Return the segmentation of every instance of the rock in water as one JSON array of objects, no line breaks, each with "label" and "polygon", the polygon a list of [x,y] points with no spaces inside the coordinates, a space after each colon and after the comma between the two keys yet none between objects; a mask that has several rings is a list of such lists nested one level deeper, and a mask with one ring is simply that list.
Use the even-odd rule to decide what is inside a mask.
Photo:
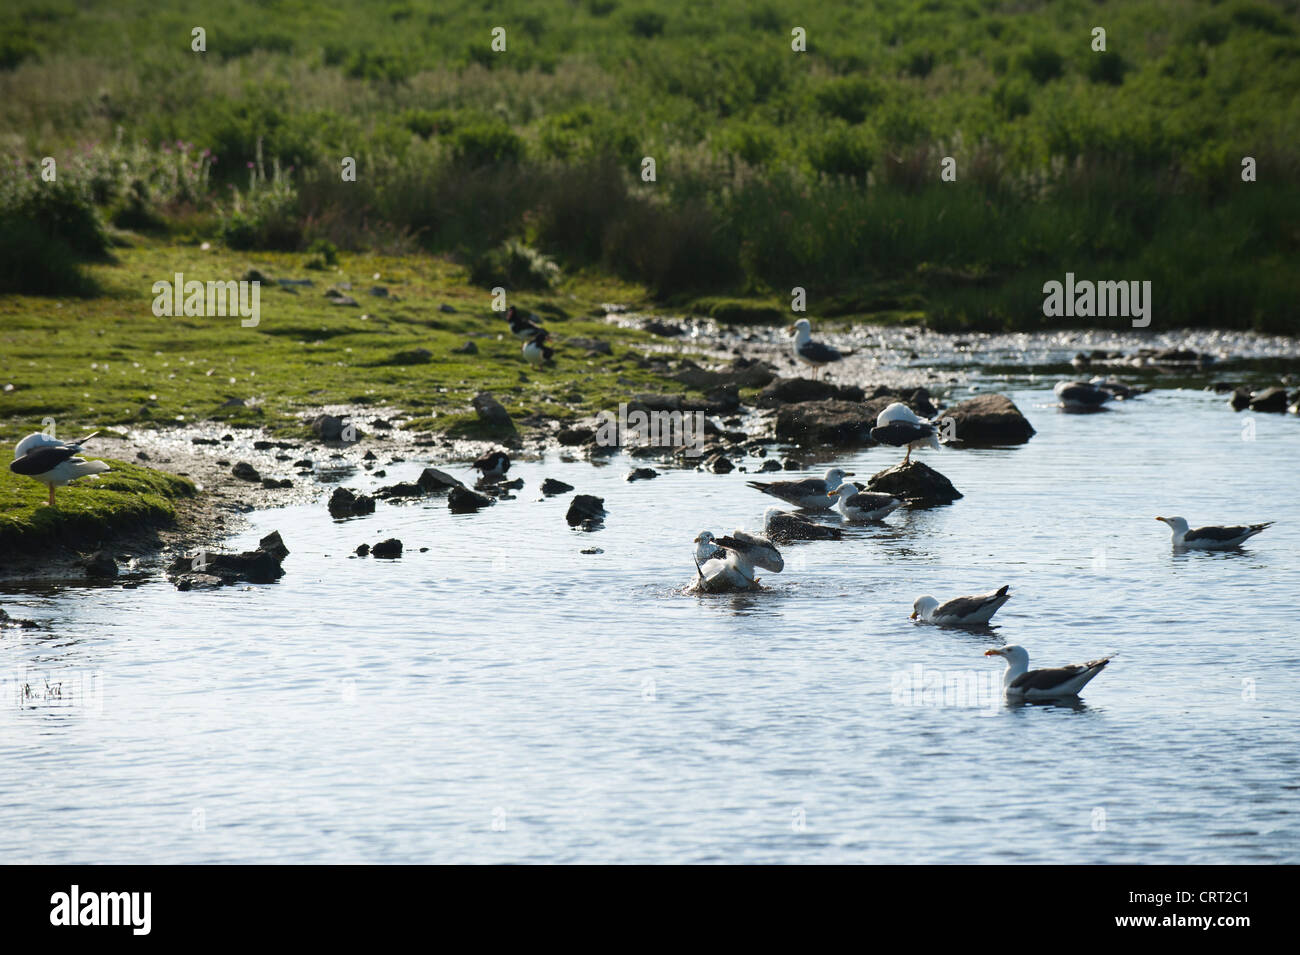
[{"label": "rock in water", "polygon": [[259,549],[263,550],[271,554],[278,560],[282,560],[290,554],[290,552],[284,543],[278,531],[274,531],[259,540]]},{"label": "rock in water", "polygon": [[260,482],[261,478],[260,473],[250,464],[242,461],[235,464],[232,469],[232,474],[236,477],[242,480],[252,482]]},{"label": "rock in water", "polygon": [[118,568],[113,556],[102,550],[96,552],[81,562],[88,577],[107,579],[115,578],[118,574]]},{"label": "rock in water", "polygon": [[642,467],[634,469],[625,475],[625,480],[630,482],[653,479],[659,476],[660,473],[651,468]]},{"label": "rock in water", "polygon": [[784,405],[779,409],[776,424],[776,436],[781,439],[807,444],[821,444],[841,446],[870,445],[870,430],[875,426],[876,412],[866,404],[836,400],[823,400]]},{"label": "rock in water", "polygon": [[1250,406],[1251,401],[1251,393],[1249,389],[1245,388],[1237,388],[1230,397],[1229,402],[1230,407],[1235,411],[1240,411]]},{"label": "rock in water", "polygon": [[314,419],[311,424],[312,431],[323,440],[330,441],[342,440],[346,429],[349,439],[355,440],[357,434],[356,429],[345,422],[342,418],[327,414],[321,414]]},{"label": "rock in water", "polygon": [[574,490],[573,486],[561,481],[547,477],[541,484],[541,492],[545,495],[550,496],[565,493]]},{"label": "rock in water", "polygon": [[890,494],[911,506],[931,506],[950,503],[963,497],[945,476],[919,461],[900,464],[877,473],[868,482],[868,491]]},{"label": "rock in water", "polygon": [[348,488],[336,488],[329,499],[328,508],[332,517],[341,518],[374,513],[375,508],[374,499],[368,496],[358,494]]},{"label": "rock in water", "polygon": [[462,485],[461,481],[438,468],[426,467],[421,473],[416,483],[425,493],[432,493],[438,491],[447,490]]},{"label": "rock in water", "polygon": [[938,422],[941,436],[945,436],[948,418],[952,420],[953,438],[965,446],[987,447],[1026,443],[1036,432],[1014,403],[1003,394],[984,394],[960,403],[944,411]]},{"label": "rock in water", "polygon": [[243,581],[257,583],[273,583],[285,574],[280,562],[289,553],[277,531],[262,539],[257,549],[239,554],[225,554],[202,551],[193,556],[176,557],[166,572],[173,578],[179,590],[187,590],[209,586],[209,581],[200,578],[217,578],[223,585]]},{"label": "rock in water", "polygon": [[572,500],[566,515],[566,520],[570,526],[582,525],[584,529],[590,530],[601,523],[606,513],[603,504],[603,499],[592,495],[578,494]]},{"label": "rock in water", "polygon": [[760,393],[756,402],[759,407],[772,408],[785,404],[791,404],[832,399],[851,402],[861,402],[864,398],[863,388],[856,386],[842,386],[824,381],[797,377],[795,378],[779,378],[769,383]]},{"label": "rock in water", "polygon": [[1252,395],[1249,406],[1252,411],[1264,413],[1281,413],[1286,410],[1287,402],[1287,394],[1284,388],[1277,387],[1271,387],[1262,391],[1256,392]]},{"label": "rock in water", "polygon": [[479,493],[462,486],[455,486],[448,492],[448,504],[451,511],[457,513],[467,513],[476,511],[495,502],[494,498]]},{"label": "rock in water", "polygon": [[370,550],[370,556],[382,559],[395,559],[402,557],[403,545],[399,539],[393,538],[389,538],[373,545]]},{"label": "rock in water", "polygon": [[494,430],[514,432],[516,427],[503,405],[489,393],[481,392],[472,401],[472,405],[480,421],[484,426]]}]

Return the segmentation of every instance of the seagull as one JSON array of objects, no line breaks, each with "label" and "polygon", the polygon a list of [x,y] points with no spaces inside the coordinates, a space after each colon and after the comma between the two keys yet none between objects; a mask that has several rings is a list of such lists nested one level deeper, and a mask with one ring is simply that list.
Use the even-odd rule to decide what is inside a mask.
[{"label": "seagull", "polygon": [[538,366],[553,359],[554,350],[545,344],[550,334],[544,330],[539,330],[533,336],[522,348],[523,357],[532,365]]},{"label": "seagull", "polygon": [[902,402],[893,402],[878,414],[876,427],[871,430],[870,437],[877,442],[907,449],[904,464],[910,463],[910,450],[926,447],[939,449],[940,445],[934,426],[929,420],[918,416]]},{"label": "seagull", "polygon": [[76,479],[109,471],[109,465],[101,461],[87,461],[77,456],[82,450],[82,445],[95,436],[98,431],[73,442],[63,442],[38,431],[23,438],[15,448],[14,460],[10,463],[10,470],[14,473],[30,477],[39,482],[47,485],[49,493],[48,506],[55,506],[55,486],[64,486]]},{"label": "seagull", "polygon": [[768,507],[764,514],[764,534],[771,539],[785,542],[797,540],[821,540],[825,539],[838,540],[842,538],[842,530],[837,527],[819,524],[792,513],[782,511],[776,507]]},{"label": "seagull", "polygon": [[852,521],[879,521],[901,506],[901,501],[885,493],[863,492],[852,482],[844,482],[836,490],[828,492],[827,497],[837,497],[838,508],[845,519]]},{"label": "seagull", "polygon": [[996,591],[985,595],[957,597],[942,604],[935,598],[928,595],[917,598],[910,619],[946,626],[965,626],[986,624],[1010,597],[1007,584]]},{"label": "seagull", "polygon": [[760,535],[751,534],[743,530],[737,529],[731,535],[713,539],[713,545],[741,554],[747,563],[774,573],[780,573],[784,567],[783,558],[771,540]]},{"label": "seagull", "polygon": [[703,530],[694,540],[696,546],[694,555],[698,576],[698,589],[708,592],[718,592],[735,589],[745,590],[754,588],[758,582],[753,566],[743,551],[719,546],[711,532]]},{"label": "seagull", "polygon": [[1076,696],[1084,686],[1106,667],[1112,657],[1104,657],[1082,664],[1073,664],[1059,668],[1028,670],[1028,652],[1018,645],[1009,645],[999,648],[992,648],[985,651],[985,656],[1002,656],[1007,662],[1003,680],[1005,694],[1009,699],[1024,700],[1045,700]]},{"label": "seagull", "polygon": [[512,305],[507,310],[504,316],[510,327],[512,334],[520,340],[527,340],[532,338],[540,332],[544,331],[542,327],[529,318],[525,317]]},{"label": "seagull", "polygon": [[853,476],[853,472],[848,472],[838,468],[830,468],[823,479],[811,478],[795,481],[780,481],[767,483],[752,481],[747,482],[748,486],[782,500],[797,507],[812,510],[830,510],[834,505],[826,500],[828,493],[842,485],[844,477]]},{"label": "seagull", "polygon": [[1156,517],[1156,520],[1166,523],[1172,531],[1173,536],[1172,543],[1175,548],[1209,550],[1224,550],[1237,547],[1246,540],[1261,532],[1275,522],[1267,522],[1249,525],[1221,526],[1205,526],[1190,530],[1187,520],[1181,517]]},{"label": "seagull", "polygon": [[509,456],[503,451],[497,450],[483,455],[473,462],[471,467],[480,471],[484,480],[496,480],[504,476],[511,464]]},{"label": "seagull", "polygon": [[796,361],[812,366],[818,372],[824,365],[842,360],[843,356],[837,349],[820,342],[816,342],[811,339],[811,325],[808,319],[800,319],[787,329],[787,334],[794,334],[793,353]]},{"label": "seagull", "polygon": [[1100,410],[1105,403],[1113,397],[1110,391],[1103,389],[1093,382],[1075,381],[1061,381],[1054,388],[1054,392],[1060,400],[1063,410],[1071,412],[1088,412]]}]

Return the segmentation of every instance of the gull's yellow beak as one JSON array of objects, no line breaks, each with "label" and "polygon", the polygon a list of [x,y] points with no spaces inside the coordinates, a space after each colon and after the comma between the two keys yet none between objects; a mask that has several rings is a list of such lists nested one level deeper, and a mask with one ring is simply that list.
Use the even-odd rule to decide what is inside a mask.
[{"label": "gull's yellow beak", "polygon": [[913,620],[917,619],[919,615],[917,611],[913,611],[910,615],[909,619]]},{"label": "gull's yellow beak", "polygon": [[844,476],[855,476],[855,472],[843,472]]},{"label": "gull's yellow beak", "polygon": [[796,330],[796,326],[792,324],[785,328],[785,332],[787,335],[791,335],[795,334]]},{"label": "gull's yellow beak", "polygon": [[830,497],[836,497],[838,494],[838,490],[834,490],[836,491],[831,491],[827,492],[827,496]]},{"label": "gull's yellow beak", "polygon": [[1002,655],[1002,650],[997,648],[992,648],[985,651],[984,656],[996,655]]},{"label": "gull's yellow beak", "polygon": [[702,537],[697,536],[692,542],[699,543],[702,541]]},{"label": "gull's yellow beak", "polygon": [[1158,515],[1155,519],[1158,521],[1163,522],[1167,522],[1167,519],[1163,517],[1159,516]]}]

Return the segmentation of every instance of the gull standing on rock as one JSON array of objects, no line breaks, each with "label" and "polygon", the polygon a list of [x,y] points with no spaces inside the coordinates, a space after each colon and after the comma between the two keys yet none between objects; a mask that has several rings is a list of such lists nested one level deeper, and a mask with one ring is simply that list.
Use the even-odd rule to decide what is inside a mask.
[{"label": "gull standing on rock", "polygon": [[1082,664],[1074,664],[1059,668],[1028,670],[1028,652],[1018,645],[1009,645],[985,651],[985,656],[1002,656],[1007,662],[1003,683],[1006,697],[1013,700],[1050,700],[1076,696],[1083,687],[1106,667],[1112,657],[1104,657]]},{"label": "gull standing on rock", "polygon": [[927,448],[940,449],[936,428],[931,421],[920,417],[904,404],[900,402],[893,402],[878,414],[876,426],[869,434],[874,441],[896,447],[907,447],[904,464],[910,463],[910,454],[913,449]]},{"label": "gull standing on rock", "polygon": [[842,360],[843,356],[840,351],[828,345],[811,340],[811,325],[808,319],[800,319],[787,329],[787,334],[794,334],[793,353],[795,361],[811,366],[817,374],[823,366]]},{"label": "gull standing on rock", "polygon": [[958,597],[941,604],[935,597],[927,595],[917,598],[910,619],[946,626],[966,626],[986,624],[1010,597],[1008,584],[996,591],[985,595]]},{"label": "gull standing on rock", "polygon": [[81,477],[93,476],[110,471],[109,465],[101,461],[87,461],[77,456],[82,450],[82,445],[95,436],[98,431],[76,441],[65,443],[38,431],[28,435],[17,444],[10,469],[13,473],[28,477],[48,487],[48,506],[55,506],[55,487],[64,486]]},{"label": "gull standing on rock", "polygon": [[1156,520],[1166,523],[1172,532],[1172,545],[1178,549],[1223,550],[1237,547],[1245,541],[1272,525],[1273,521],[1249,525],[1217,526],[1213,525],[1190,529],[1187,521],[1182,517],[1156,517]]},{"label": "gull standing on rock", "polygon": [[778,498],[797,507],[812,510],[829,510],[834,506],[828,499],[828,494],[836,489],[842,484],[845,477],[853,476],[853,472],[848,472],[838,468],[830,468],[823,479],[811,478],[794,481],[761,482],[751,481],[746,482],[749,487]]}]

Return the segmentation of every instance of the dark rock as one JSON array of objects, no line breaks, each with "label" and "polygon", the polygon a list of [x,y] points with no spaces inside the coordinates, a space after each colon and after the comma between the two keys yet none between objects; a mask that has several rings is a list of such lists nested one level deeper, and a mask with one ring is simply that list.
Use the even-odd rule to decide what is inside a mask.
[{"label": "dark rock", "polygon": [[629,482],[644,480],[653,479],[659,476],[659,472],[651,468],[641,467],[628,472],[625,476],[625,480]]},{"label": "dark rock", "polygon": [[545,495],[550,496],[565,493],[574,490],[573,486],[561,481],[555,479],[547,478],[541,483],[541,492]]},{"label": "dark rock", "polygon": [[963,496],[945,476],[919,461],[900,464],[872,475],[867,487],[869,491],[889,494],[911,506],[928,506],[951,503]]},{"label": "dark rock", "polygon": [[375,502],[373,498],[365,495],[358,494],[350,489],[341,487],[335,489],[328,502],[328,509],[332,517],[341,518],[374,513],[375,508]]},{"label": "dark rock", "polygon": [[342,418],[327,414],[322,414],[313,419],[310,429],[323,440],[330,441],[348,440],[355,441],[360,434],[355,427]]},{"label": "dark rock", "polygon": [[477,355],[479,350],[475,342],[468,340],[461,346],[450,350],[454,354]]},{"label": "dark rock", "polygon": [[85,570],[88,577],[107,579],[115,578],[118,574],[118,568],[113,556],[101,549],[82,561],[81,565]]},{"label": "dark rock", "polygon": [[428,349],[421,347],[397,352],[388,360],[387,364],[401,366],[425,364],[431,360],[433,353]]},{"label": "dark rock", "polygon": [[595,430],[588,428],[566,428],[559,431],[557,435],[558,442],[564,446],[576,446],[588,443],[595,438]]},{"label": "dark rock", "polygon": [[363,557],[368,556],[370,552],[370,545],[363,543],[357,547],[354,553],[358,556]]},{"label": "dark rock", "polygon": [[439,312],[452,314],[457,313],[457,309],[449,304],[443,303],[439,305]]},{"label": "dark rock", "polygon": [[760,360],[736,358],[726,368],[716,371],[704,369],[689,360],[683,360],[679,371],[671,377],[693,389],[706,392],[716,388],[728,387],[735,388],[763,388],[777,377],[774,369]]},{"label": "dark rock", "polygon": [[597,547],[593,547],[589,548],[581,549],[580,553],[586,555],[593,555],[604,554],[604,549]]},{"label": "dark rock", "polygon": [[293,466],[302,469],[312,469],[314,466],[314,462],[310,459],[301,459],[294,462]]},{"label": "dark rock", "polygon": [[685,329],[679,324],[666,322],[656,319],[651,319],[643,323],[641,327],[646,331],[662,337],[676,337],[685,334]]},{"label": "dark rock", "polygon": [[240,461],[232,469],[232,474],[239,479],[251,482],[258,482],[262,479],[259,473],[250,463]]},{"label": "dark rock", "polygon": [[723,474],[728,473],[734,470],[735,466],[731,460],[722,454],[715,454],[706,460],[702,466],[707,470],[716,474]]},{"label": "dark rock", "polygon": [[31,620],[16,618],[11,616],[0,607],[0,628],[7,627],[12,627],[26,629],[33,629],[37,628],[37,623]]},{"label": "dark rock", "polygon": [[368,450],[364,456],[363,455],[363,460],[372,461],[377,460],[377,456],[373,450]]},{"label": "dark rock", "polygon": [[1014,403],[1003,394],[983,394],[958,404],[945,410],[938,423],[941,436],[950,436],[965,446],[986,447],[1026,443],[1036,432]]},{"label": "dark rock", "polygon": [[284,543],[280,534],[278,531],[274,531],[259,540],[259,549],[263,550],[271,554],[277,559],[282,561],[285,557],[289,556],[290,552]]},{"label": "dark rock", "polygon": [[378,297],[389,297],[389,292],[387,288],[382,286],[372,286],[369,291],[370,295]]},{"label": "dark rock", "polygon": [[600,523],[606,514],[603,504],[603,499],[592,495],[578,494],[572,500],[566,514],[566,520],[570,526],[582,525],[587,529]]},{"label": "dark rock", "polygon": [[1252,395],[1249,406],[1252,411],[1267,413],[1275,412],[1279,413],[1285,412],[1287,404],[1287,392],[1282,387],[1271,387],[1262,391],[1256,392]]},{"label": "dark rock", "polygon": [[776,459],[765,459],[759,469],[760,473],[778,472],[782,470],[782,465]]},{"label": "dark rock", "polygon": [[403,498],[422,497],[425,492],[419,484],[412,482],[400,482],[394,485],[382,487],[375,492],[375,497],[382,499]]},{"label": "dark rock", "polygon": [[402,542],[396,538],[390,538],[374,544],[370,551],[370,556],[381,559],[395,559],[402,557],[403,547]]},{"label": "dark rock", "polygon": [[1240,411],[1250,406],[1251,400],[1251,392],[1245,388],[1237,388],[1230,397],[1229,402],[1231,408],[1235,411]]},{"label": "dark rock", "polygon": [[612,347],[608,341],[579,337],[566,339],[565,345],[578,350],[584,350],[602,355],[612,355]]},{"label": "dark rock", "polygon": [[191,438],[191,443],[195,445],[218,445],[220,442],[216,439],[199,437]]},{"label": "dark rock", "polygon": [[190,573],[177,576],[174,581],[177,591],[206,590],[218,589],[227,582],[218,576],[204,573]]},{"label": "dark rock", "polygon": [[462,486],[462,482],[449,474],[437,468],[425,467],[421,473],[416,483],[425,493],[432,493]]},{"label": "dark rock", "polygon": [[757,403],[760,407],[771,408],[786,404],[792,404],[812,401],[837,400],[851,402],[861,402],[865,396],[862,388],[855,386],[842,386],[824,381],[798,377],[794,378],[778,378],[769,383],[759,394]]},{"label": "dark rock", "polygon": [[272,280],[264,273],[259,270],[254,268],[249,268],[243,275],[243,281],[270,284]]},{"label": "dark rock", "polygon": [[778,438],[805,444],[821,444],[841,446],[871,445],[870,432],[875,423],[876,413],[867,404],[833,400],[825,400],[784,405],[778,410],[775,432]]},{"label": "dark rock", "polygon": [[263,478],[261,481],[263,488],[268,490],[290,488],[292,487],[292,481],[288,479]]},{"label": "dark rock", "polygon": [[457,513],[467,513],[476,511],[483,507],[493,504],[495,500],[491,497],[477,492],[463,486],[458,485],[450,489],[448,496],[448,504],[451,511]]},{"label": "dark rock", "polygon": [[797,459],[791,458],[787,458],[782,461],[782,469],[786,471],[797,471],[804,470],[804,463]]},{"label": "dark rock", "polygon": [[477,395],[472,401],[472,405],[481,423],[490,429],[514,432],[515,426],[506,409],[490,393],[484,392]]}]

